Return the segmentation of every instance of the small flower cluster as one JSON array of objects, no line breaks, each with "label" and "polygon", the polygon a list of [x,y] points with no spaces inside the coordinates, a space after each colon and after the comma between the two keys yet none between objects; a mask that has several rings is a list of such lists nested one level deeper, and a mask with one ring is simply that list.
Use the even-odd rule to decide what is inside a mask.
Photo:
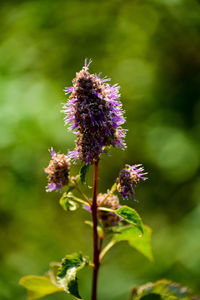
[{"label": "small flower cluster", "polygon": [[76,74],[76,77],[73,81],[73,86],[66,89],[66,94],[71,93],[68,103],[65,104],[63,112],[66,114],[65,119],[66,124],[71,123],[70,130],[75,131],[76,137],[77,137],[75,150],[69,154],[72,159],[79,160],[88,164],[92,164],[99,159],[100,154],[105,152],[105,147],[111,146],[122,148],[125,148],[124,138],[127,131],[120,126],[125,122],[123,116],[123,112],[119,98],[120,97],[119,88],[116,84],[111,86],[106,82],[110,80],[105,78],[102,79],[98,76],[94,74],[90,74],[88,70],[91,61],[87,64],[87,60],[82,70]]},{"label": "small flower cluster", "polygon": [[144,176],[148,173],[144,173],[144,169],[141,164],[136,164],[136,165],[129,166],[131,165],[125,165],[125,168],[121,170],[118,178],[117,179],[117,188],[118,192],[122,195],[123,198],[128,199],[129,195],[130,196],[134,199],[133,200],[135,199],[134,191],[133,187],[134,188],[140,180],[144,180],[148,179]]},{"label": "small flower cluster", "polygon": [[45,169],[45,173],[48,174],[48,181],[47,192],[55,190],[60,190],[62,186],[63,186],[67,185],[69,181],[70,161],[70,160],[66,155],[57,153],[52,149],[50,151],[52,158],[49,163],[48,167]]},{"label": "small flower cluster", "polygon": [[[115,195],[109,195],[100,193],[97,197],[97,205],[115,210],[119,208],[119,200],[117,196]],[[109,227],[117,225],[120,220],[120,219],[118,216],[111,212],[108,212],[99,210],[98,213],[98,215],[104,227]],[[104,200],[105,198],[105,202]]]}]

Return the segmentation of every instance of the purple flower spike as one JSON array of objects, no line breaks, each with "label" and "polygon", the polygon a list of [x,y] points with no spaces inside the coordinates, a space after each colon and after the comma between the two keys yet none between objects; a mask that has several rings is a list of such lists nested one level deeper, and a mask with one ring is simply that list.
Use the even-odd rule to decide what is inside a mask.
[{"label": "purple flower spike", "polygon": [[48,166],[45,170],[45,172],[48,176],[48,186],[47,186],[45,191],[50,192],[54,190],[61,190],[62,186],[67,185],[69,181],[70,160],[68,157],[63,154],[56,154],[52,147],[49,151],[52,157],[52,161],[51,159]]},{"label": "purple flower spike", "polygon": [[117,189],[124,199],[128,199],[129,195],[130,197],[130,194],[134,201],[135,200],[134,189],[132,188],[136,187],[137,183],[141,180],[145,181],[148,178],[144,176],[148,173],[144,173],[144,169],[142,165],[140,164],[129,166],[131,165],[125,165],[125,168],[121,170],[118,178],[117,179]]},{"label": "purple flower spike", "polygon": [[75,75],[77,76],[73,81],[73,86],[65,89],[66,94],[71,93],[69,100],[64,106],[63,112],[65,113],[65,124],[70,124],[69,129],[74,132],[77,138],[76,141],[76,146],[74,151],[70,152],[70,157],[76,161],[78,159],[87,164],[92,164],[97,160],[99,160],[101,153],[106,153],[105,148],[109,146],[119,147],[123,150],[126,146],[124,142],[124,138],[127,131],[120,126],[126,121],[124,120],[122,106],[120,100],[119,88],[116,84],[111,86],[106,82],[111,79],[105,78],[101,78],[95,74],[90,74],[88,70],[92,60],[85,60],[85,64],[81,71]]}]

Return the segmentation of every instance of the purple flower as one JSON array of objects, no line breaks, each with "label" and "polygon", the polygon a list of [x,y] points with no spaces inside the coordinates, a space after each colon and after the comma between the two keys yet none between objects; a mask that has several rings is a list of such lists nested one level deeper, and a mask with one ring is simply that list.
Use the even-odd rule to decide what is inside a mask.
[{"label": "purple flower", "polygon": [[134,190],[134,188],[140,180],[146,181],[144,180],[148,179],[144,176],[148,173],[144,173],[144,169],[142,165],[140,164],[129,166],[131,165],[125,165],[125,168],[121,170],[118,178],[117,179],[117,188],[118,192],[122,195],[123,198],[128,199],[129,196],[131,195],[132,198],[135,199]]},{"label": "purple flower", "polygon": [[56,153],[53,149],[49,149],[50,153],[52,157],[47,168],[45,168],[45,173],[48,174],[48,186],[46,187],[46,191],[49,192],[55,190],[60,190],[63,186],[68,184],[69,180],[70,160],[67,155]]},{"label": "purple flower", "polygon": [[107,83],[110,79],[101,77],[94,74],[90,74],[88,70],[91,60],[87,64],[87,59],[84,66],[80,72],[76,74],[76,77],[73,81],[73,86],[65,89],[67,95],[71,93],[69,100],[64,106],[65,119],[65,123],[70,125],[70,130],[75,132],[76,138],[77,136],[75,150],[69,154],[72,159],[79,160],[88,164],[94,163],[94,161],[99,160],[100,154],[106,152],[106,147],[111,146],[118,147],[122,149],[126,147],[124,140],[126,132],[121,126],[125,121],[123,114],[122,106],[120,100],[119,88],[116,84],[111,86]]}]

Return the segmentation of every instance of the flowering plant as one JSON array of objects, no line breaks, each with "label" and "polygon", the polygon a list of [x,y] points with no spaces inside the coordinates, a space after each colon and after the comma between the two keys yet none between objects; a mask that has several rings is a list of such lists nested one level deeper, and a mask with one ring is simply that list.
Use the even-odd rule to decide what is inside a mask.
[{"label": "flowering plant", "polygon": [[[98,171],[102,154],[107,153],[110,147],[117,147],[123,150],[126,146],[124,140],[127,131],[121,127],[125,121],[119,91],[119,85],[109,85],[109,78],[103,78],[89,72],[89,66],[91,62],[86,60],[83,68],[76,76],[71,87],[65,88],[66,95],[70,94],[68,102],[64,105],[65,123],[69,125],[69,130],[73,131],[76,137],[75,149],[66,155],[57,153],[52,149],[50,150],[51,158],[49,165],[44,169],[48,177],[47,193],[56,190],[62,193],[60,204],[65,211],[73,211],[80,207],[87,210],[92,217],[92,221],[85,221],[92,228],[93,236],[93,260],[81,253],[67,254],[60,263],[51,263],[50,268],[45,276],[27,276],[20,279],[20,284],[26,287],[28,291],[28,299],[37,299],[49,294],[62,291],[66,292],[76,299],[82,299],[79,293],[77,274],[80,270],[88,266],[92,268],[93,274],[91,299],[96,300],[99,269],[106,254],[115,244],[121,241],[127,241],[129,245],[141,253],[151,261],[153,261],[151,245],[151,228],[143,224],[142,220],[136,210],[126,205],[125,201],[130,197],[135,201],[135,189],[138,183],[147,179],[142,164],[127,165],[119,172],[119,176],[111,188],[105,193],[98,193]],[[154,284],[132,289],[129,299],[143,299],[148,295],[160,295],[159,298],[147,298],[151,299],[178,299],[179,286],[167,281],[161,281]],[[82,190],[82,186],[86,184],[86,176],[88,168],[94,166],[93,187],[92,197],[88,197]],[[77,177],[71,176],[70,169],[72,162],[76,163],[78,159],[83,164]],[[187,290],[187,299],[194,299],[191,292]],[[119,196],[124,199],[120,205]],[[79,197],[73,192],[79,192]],[[176,295],[173,289],[176,285]]]}]

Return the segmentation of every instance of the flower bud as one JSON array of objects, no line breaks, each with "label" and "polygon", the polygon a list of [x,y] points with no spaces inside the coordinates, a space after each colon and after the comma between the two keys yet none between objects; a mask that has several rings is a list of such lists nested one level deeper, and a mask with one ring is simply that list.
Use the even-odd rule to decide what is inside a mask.
[{"label": "flower bud", "polygon": [[70,161],[70,160],[66,155],[57,153],[52,149],[50,151],[52,157],[47,168],[45,168],[45,172],[48,176],[48,185],[46,188],[47,192],[55,190],[60,190],[63,186],[67,185],[69,181]]},{"label": "flower bud", "polygon": [[116,181],[117,183],[117,188],[118,192],[122,195],[123,198],[128,199],[129,196],[131,195],[132,198],[135,199],[134,191],[133,187],[134,188],[140,180],[144,180],[143,181],[147,179],[147,178],[143,176],[147,174],[148,173],[143,173],[144,169],[141,164],[137,164],[135,165],[129,166],[131,165],[125,165],[125,168],[121,170],[119,176]]},{"label": "flower bud", "polygon": [[[115,210],[119,208],[119,200],[117,196],[115,195],[107,196],[109,195],[105,194],[100,193],[97,197],[97,205]],[[120,218],[113,213],[99,210],[98,212],[98,216],[101,220],[102,223],[104,227],[109,227],[117,225],[120,220]],[[106,197],[106,199],[104,202],[103,200],[105,199]],[[103,201],[103,204],[102,202]]]}]

